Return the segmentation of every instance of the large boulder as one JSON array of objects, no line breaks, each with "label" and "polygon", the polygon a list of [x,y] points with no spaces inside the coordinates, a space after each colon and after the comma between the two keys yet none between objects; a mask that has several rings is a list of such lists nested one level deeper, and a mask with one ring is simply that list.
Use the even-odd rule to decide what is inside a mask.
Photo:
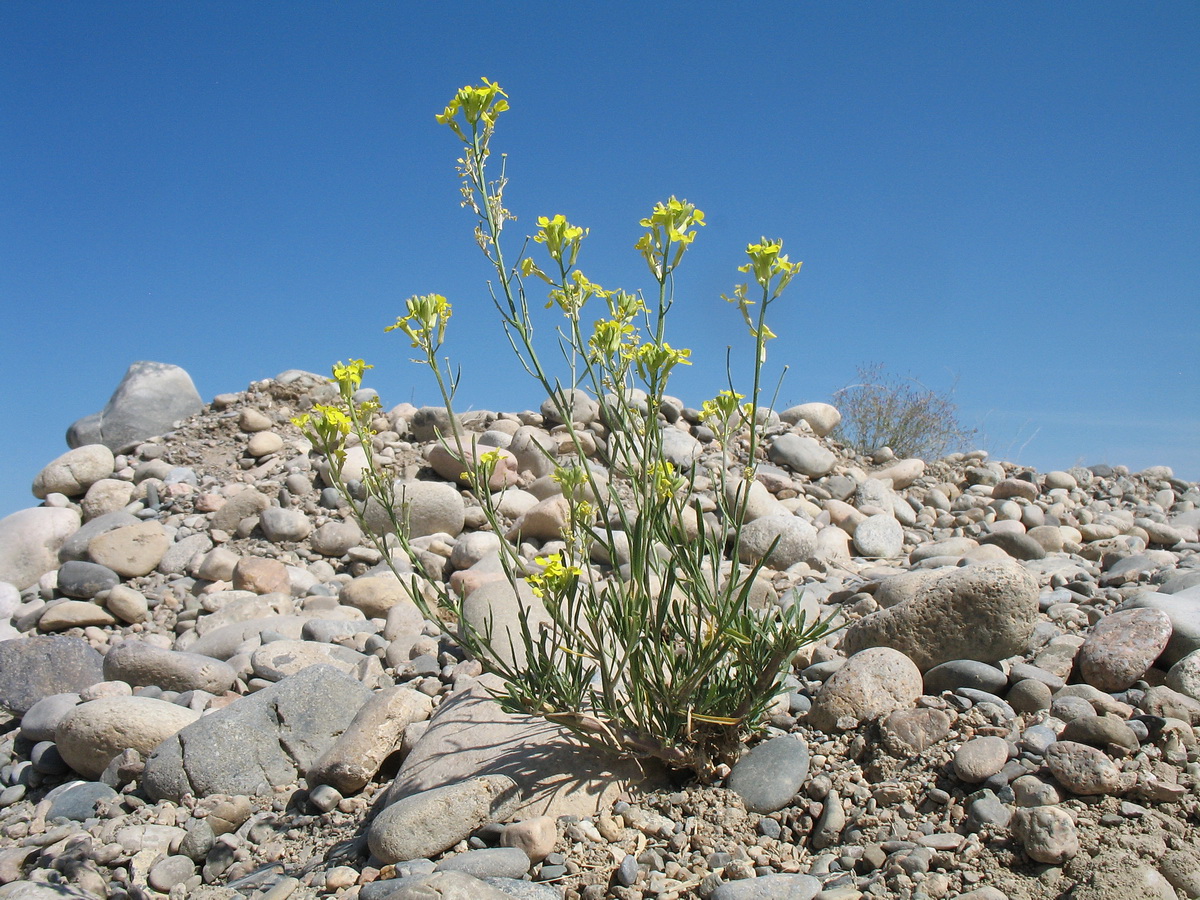
[{"label": "large boulder", "polygon": [[51,493],[60,493],[70,497],[75,497],[84,494],[91,485],[112,475],[114,471],[114,457],[112,451],[102,444],[91,444],[71,450],[57,458],[42,469],[35,478],[32,487],[32,492],[38,499],[44,499]]},{"label": "large boulder", "polygon": [[353,677],[327,665],[315,665],[204,717],[163,742],[147,759],[142,785],[151,798],[178,801],[186,792],[201,797],[216,793],[269,796],[275,788],[294,783],[331,747],[351,723],[358,710],[371,696],[370,690]]},{"label": "large boulder", "polygon": [[0,582],[8,582],[21,591],[35,584],[42,575],[58,567],[58,554],[64,543],[81,526],[79,513],[68,508],[36,507],[17,511],[0,520]]},{"label": "large boulder", "polygon": [[912,659],[922,671],[949,660],[970,659],[992,663],[1023,652],[1038,619],[1038,581],[1018,563],[994,562],[950,569],[918,586],[912,598],[864,617],[846,629],[840,646],[849,655],[870,647],[893,647]]},{"label": "large boulder", "polygon": [[116,453],[122,452],[149,438],[171,430],[175,422],[199,412],[204,405],[188,373],[178,366],[150,361],[138,361],[131,365],[102,410],[78,420],[69,427],[66,438],[69,447],[76,448],[91,444],[103,444]]}]

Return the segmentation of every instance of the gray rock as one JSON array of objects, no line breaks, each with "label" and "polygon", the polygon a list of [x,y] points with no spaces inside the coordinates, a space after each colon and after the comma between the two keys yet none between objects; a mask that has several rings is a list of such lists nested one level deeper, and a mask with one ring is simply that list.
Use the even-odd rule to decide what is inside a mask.
[{"label": "gray rock", "polygon": [[95,895],[72,887],[68,885],[29,881],[21,881],[11,882],[0,887],[0,900],[95,900]]},{"label": "gray rock", "polygon": [[984,536],[980,540],[980,544],[997,546],[1007,554],[1017,560],[1034,560],[1046,558],[1046,551],[1043,546],[1034,538],[1025,533],[1009,531],[999,531]]},{"label": "gray rock", "polygon": [[[395,482],[396,512],[399,521],[406,522],[411,539],[444,532],[454,537],[462,532],[465,522],[465,503],[461,494],[452,485],[436,481],[398,481]],[[374,499],[368,501],[364,517],[367,525],[375,534],[382,535],[392,531],[391,521],[385,509]]]},{"label": "gray rock", "polygon": [[1008,743],[1003,738],[991,736],[974,738],[961,745],[954,755],[953,762],[955,773],[960,780],[974,784],[981,783],[1002,770],[1008,759]]},{"label": "gray rock", "polygon": [[203,533],[196,533],[183,538],[170,546],[158,564],[158,572],[169,575],[177,575],[184,574],[194,559],[212,549],[213,543],[210,537]]},{"label": "gray rock", "polygon": [[562,889],[553,884],[532,882],[519,879],[496,877],[492,876],[481,879],[484,883],[501,891],[510,898],[517,900],[562,900],[564,895]]},{"label": "gray rock", "polygon": [[813,876],[801,874],[773,874],[761,877],[726,882],[719,885],[711,895],[711,900],[813,900],[822,889],[822,883]]},{"label": "gray rock", "polygon": [[371,824],[368,836],[370,851],[385,864],[431,856],[444,852],[485,825],[504,820],[515,812],[520,804],[520,793],[516,783],[506,776],[493,774],[478,777],[409,795],[386,806]]},{"label": "gray rock", "polygon": [[211,517],[211,528],[233,534],[237,529],[242,520],[258,515],[269,506],[269,502],[264,495],[255,490],[247,489],[235,494],[226,501]]},{"label": "gray rock", "polygon": [[68,508],[37,507],[17,511],[0,520],[0,581],[13,585],[20,591],[34,585],[42,575],[57,568],[59,551],[68,538],[80,528],[80,514]]},{"label": "gray rock", "polygon": [[112,451],[102,444],[91,444],[71,450],[57,458],[42,469],[35,478],[32,487],[33,496],[43,500],[51,493],[61,493],[71,498],[84,494],[91,485],[112,475],[114,471],[114,459]]},{"label": "gray rock", "polygon": [[833,468],[837,459],[835,454],[821,445],[819,441],[810,437],[786,432],[775,439],[768,450],[768,458],[777,464],[785,466],[798,473],[813,478],[819,478],[829,473]]},{"label": "gray rock", "polygon": [[463,620],[480,634],[491,636],[491,653],[507,664],[519,668],[526,666],[526,650],[522,636],[522,622],[527,627],[535,641],[540,630],[553,623],[541,600],[535,596],[525,580],[517,582],[516,590],[508,580],[485,581],[468,594],[463,603],[462,612]]},{"label": "gray rock", "polygon": [[102,656],[85,641],[75,637],[57,636],[36,636],[0,642],[0,707],[22,716],[37,702],[52,695],[79,692],[102,680]]},{"label": "gray rock", "polygon": [[515,847],[501,847],[469,851],[447,858],[438,863],[436,871],[449,871],[458,872],[479,878],[494,877],[520,878],[526,874],[530,866],[530,860],[523,850]]},{"label": "gray rock", "polygon": [[275,787],[293,784],[335,742],[370,696],[370,691],[356,679],[329,666],[319,665],[310,667],[270,687],[247,696],[198,720],[161,744],[148,758],[141,786],[152,798],[177,800],[188,792],[200,797],[215,793],[269,796]]},{"label": "gray rock", "polygon": [[840,644],[848,655],[869,647],[891,647],[902,652],[924,671],[949,660],[963,659],[996,662],[1024,651],[1038,618],[1038,581],[1022,568],[1014,563],[988,563],[952,569],[922,585],[911,600],[866,616],[848,628]]},{"label": "gray rock", "polygon": [[352,547],[356,546],[362,542],[363,536],[359,527],[352,519],[345,521],[329,521],[317,528],[311,537],[311,544],[314,551],[324,556],[338,558],[345,555]]},{"label": "gray rock", "polygon": [[237,674],[227,663],[199,654],[166,650],[135,639],[127,639],[114,645],[104,657],[103,671],[106,679],[123,681],[135,687],[149,685],[181,693],[192,690],[200,690],[215,694],[221,694],[232,686]]},{"label": "gray rock", "polygon": [[58,571],[57,586],[60,593],[68,597],[83,599],[91,599],[102,591],[109,590],[120,583],[120,577],[111,569],[95,563],[72,560],[62,564]]},{"label": "gray rock", "polygon": [[360,791],[379,770],[386,758],[400,747],[405,729],[412,723],[428,719],[432,708],[431,698],[409,687],[395,686],[375,693],[359,710],[346,730],[320,758],[315,761],[308,774],[309,784],[328,784],[345,793]]},{"label": "gray rock", "polygon": [[115,453],[120,453],[147,439],[172,430],[175,422],[199,412],[204,405],[188,373],[178,366],[139,360],[130,366],[102,411],[78,420],[69,427],[66,437],[68,446],[76,448],[89,444],[103,444]]},{"label": "gray rock", "polygon": [[366,888],[384,888],[379,891],[363,891],[360,895],[365,900],[512,900],[509,894],[480,879],[459,872],[437,872],[432,874],[416,875],[390,881],[378,882],[363,886]]},{"label": "gray rock", "polygon": [[925,693],[936,696],[944,691],[954,691],[962,687],[966,687],[989,692],[994,694],[1001,692],[1007,687],[1008,679],[1004,672],[996,666],[975,660],[951,660],[933,667],[924,673],[924,685]]},{"label": "gray rock", "polygon": [[38,701],[25,713],[21,720],[21,736],[32,743],[53,740],[57,724],[81,701],[78,693],[69,692],[48,696]]},{"label": "gray rock", "polygon": [[[740,561],[752,566],[765,557],[767,566],[781,571],[810,558],[815,550],[817,532],[809,523],[794,515],[781,514],[763,516],[747,523],[742,530],[739,552]],[[770,544],[778,538],[778,542],[772,551]]]},{"label": "gray rock", "polygon": [[267,539],[274,543],[303,541],[310,534],[312,526],[310,521],[303,511],[289,508],[269,507],[260,512],[260,526]]},{"label": "gray rock", "polygon": [[854,531],[853,540],[856,549],[861,556],[869,558],[892,558],[899,557],[903,551],[904,533],[901,523],[888,513],[879,513],[868,517],[859,524]]},{"label": "gray rock", "polygon": [[88,545],[92,538],[104,533],[128,526],[139,524],[141,520],[129,513],[120,510],[90,519],[67,538],[58,552],[58,561],[88,560]]},{"label": "gray rock", "polygon": [[55,789],[45,798],[52,802],[46,818],[49,823],[57,819],[65,819],[75,821],[83,821],[97,814],[97,804],[109,801],[118,796],[117,792],[107,785],[97,782],[74,782]]},{"label": "gray rock", "polygon": [[695,438],[686,432],[673,428],[665,428],[662,434],[662,448],[663,458],[673,464],[678,470],[686,472],[690,470],[697,459],[702,455],[703,445]]},{"label": "gray rock", "polygon": [[747,810],[758,813],[769,813],[787,806],[797,794],[808,776],[810,756],[806,743],[798,736],[784,735],[762,742],[741,757],[734,766],[727,786],[741,797]]},{"label": "gray rock", "polygon": [[580,389],[567,388],[558,393],[558,397],[548,397],[541,403],[540,412],[547,421],[553,423],[562,423],[564,417],[559,413],[560,407],[572,423],[587,425],[594,421],[599,413],[599,404],[591,395]]}]

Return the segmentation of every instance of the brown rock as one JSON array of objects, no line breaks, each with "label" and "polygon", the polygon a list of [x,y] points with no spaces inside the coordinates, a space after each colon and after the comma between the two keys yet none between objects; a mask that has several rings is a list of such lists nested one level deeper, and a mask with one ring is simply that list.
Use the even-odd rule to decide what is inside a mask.
[{"label": "brown rock", "polygon": [[290,593],[290,580],[286,566],[278,560],[255,557],[243,557],[234,565],[232,582],[234,590],[245,590],[260,595],[274,593]]}]

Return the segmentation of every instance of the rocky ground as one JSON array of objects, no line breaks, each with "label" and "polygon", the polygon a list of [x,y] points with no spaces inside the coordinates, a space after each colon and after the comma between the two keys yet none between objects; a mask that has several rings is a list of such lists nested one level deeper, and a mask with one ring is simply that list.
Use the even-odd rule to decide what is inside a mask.
[{"label": "rocky ground", "polygon": [[[781,536],[767,571],[770,595],[842,615],[849,627],[801,653],[765,731],[716,787],[595,755],[546,722],[502,714],[487,692],[490,677],[416,610],[321,475],[322,463],[289,420],[330,391],[323,378],[292,371],[203,405],[181,369],[138,363],[103,412],[72,425],[72,450],[47,465],[32,487],[41,504],[0,520],[0,780],[0,897],[504,898],[924,898],[1121,900],[1200,897],[1200,750],[1200,490],[1161,466],[1138,473],[1104,465],[1043,474],[972,453],[933,461],[857,456],[827,437],[837,411],[816,403],[772,414],[746,535],[764,549]],[[425,559],[455,589],[502,619],[514,596],[495,568],[497,542],[472,495],[434,471],[436,411],[401,405],[380,418],[375,450],[410,486],[413,530]],[[540,446],[559,446],[550,411],[462,416],[483,443],[508,448],[517,483],[505,489],[502,506],[525,556],[540,553],[562,523]],[[668,451],[704,491],[722,456],[693,410],[663,405]],[[583,400],[575,412],[600,447],[607,432]]]}]

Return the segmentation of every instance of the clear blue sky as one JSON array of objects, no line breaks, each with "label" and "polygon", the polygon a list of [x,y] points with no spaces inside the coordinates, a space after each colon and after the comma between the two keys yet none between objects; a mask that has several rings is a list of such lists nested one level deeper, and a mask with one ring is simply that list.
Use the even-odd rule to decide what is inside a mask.
[{"label": "clear blue sky", "polygon": [[433,119],[458,87],[485,75],[501,82],[513,101],[495,141],[508,154],[513,231],[557,211],[592,229],[579,264],[593,279],[613,288],[649,286],[633,244],[651,204],[674,193],[702,207],[709,221],[680,272],[671,344],[691,348],[696,364],[673,381],[673,392],[695,406],[723,386],[725,346],[733,342],[735,373],[747,371],[741,319],[723,301],[748,240],[777,236],[805,267],[777,309],[769,369],[789,365],[780,404],[826,399],[870,361],[956,393],[964,417],[992,453],[1046,470],[1090,463],[1169,465],[1187,479],[1200,479],[1200,4],[1176,3],[728,3],[6,2],[0,6],[0,515],[34,503],[27,486],[38,469],[63,450],[66,425],[102,406],[130,362],[144,358],[188,369],[205,400],[292,367],[324,372],[337,359],[366,356],[385,403],[434,401],[435,391],[399,336],[382,334],[411,293],[444,292],[456,306],[448,348],[463,369],[459,405],[520,410],[540,400],[507,351],[483,286],[489,270],[472,243],[470,215],[458,208],[454,137]]}]

